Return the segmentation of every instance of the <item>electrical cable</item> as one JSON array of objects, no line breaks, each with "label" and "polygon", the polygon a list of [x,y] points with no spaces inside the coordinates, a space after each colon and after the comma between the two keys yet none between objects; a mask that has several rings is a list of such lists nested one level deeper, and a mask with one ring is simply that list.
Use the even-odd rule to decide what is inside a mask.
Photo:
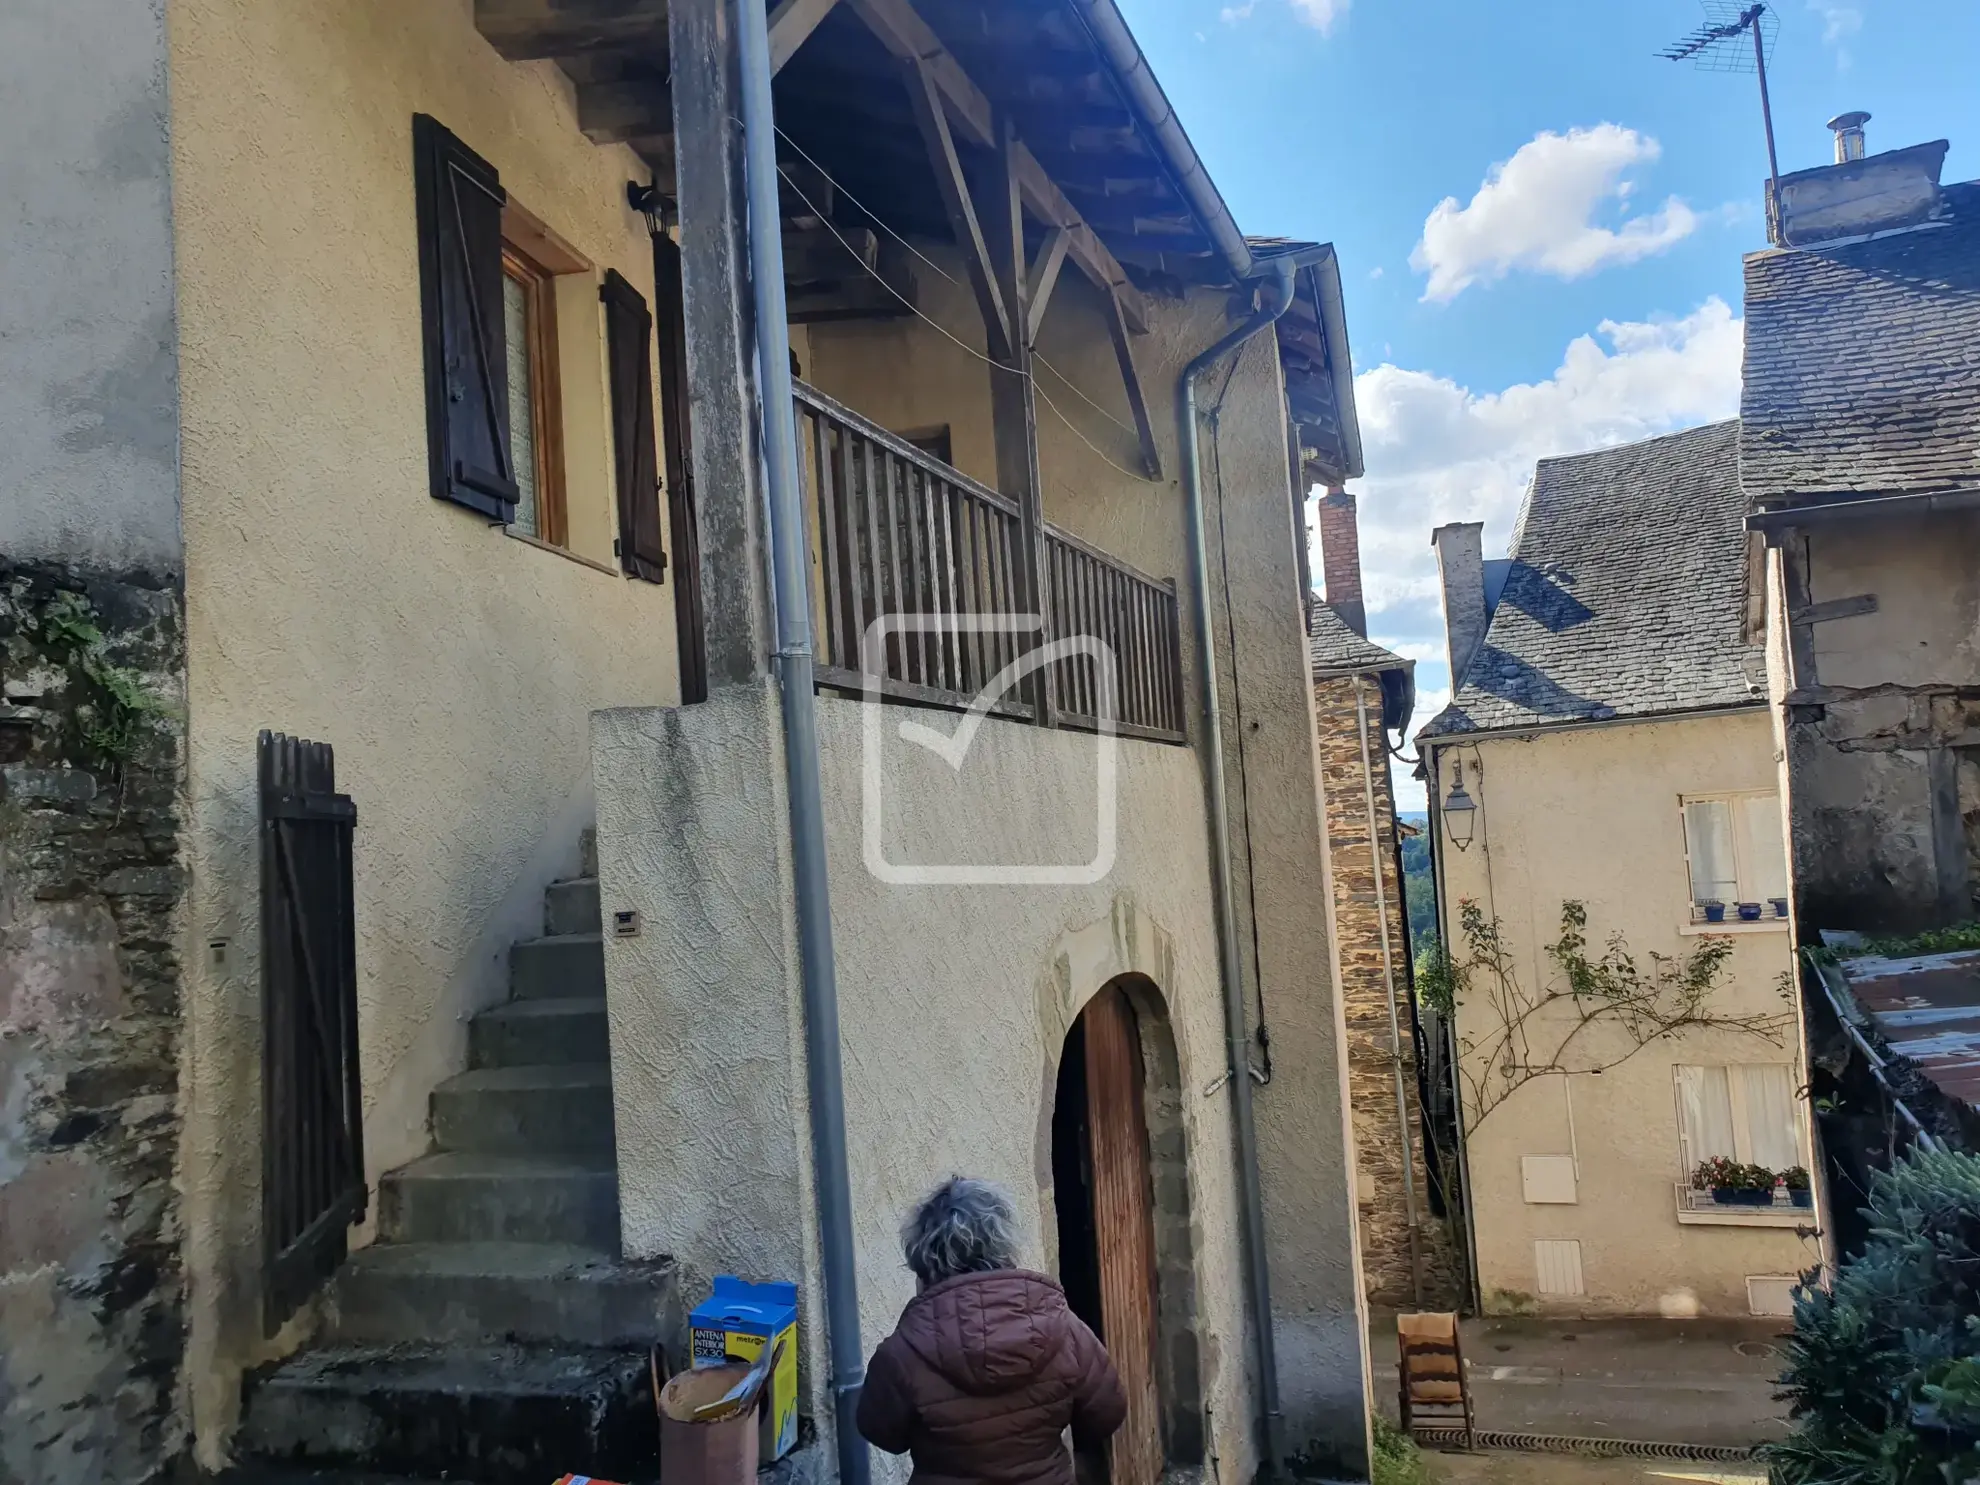
[{"label": "electrical cable", "polygon": [[[928,315],[879,274],[854,248],[781,163],[778,172],[855,263],[910,312],[976,359],[998,371],[1011,375],[1011,370],[979,351]],[[1146,472],[1132,470],[1114,460],[1082,431],[1033,376],[1028,377],[1035,394],[1082,444],[1115,471],[1140,482],[1149,482]],[[884,223],[793,143],[792,148],[881,228],[952,283],[954,279],[900,235]],[[1125,431],[1139,438],[1139,432],[1116,418],[1076,386],[1066,374],[1034,351],[1031,357],[1052,372],[1066,388]]]},{"label": "electrical cable", "polygon": [[[848,189],[779,127],[776,133],[791,149],[883,232],[952,285],[959,282],[937,262],[921,250]],[[1068,376],[1035,349],[1031,357],[1060,379],[1066,388],[1124,432],[1139,438],[1139,431],[1121,420],[1076,386]],[[809,199],[805,198],[822,223],[830,225]],[[803,196],[802,190],[792,181],[793,189]]]}]

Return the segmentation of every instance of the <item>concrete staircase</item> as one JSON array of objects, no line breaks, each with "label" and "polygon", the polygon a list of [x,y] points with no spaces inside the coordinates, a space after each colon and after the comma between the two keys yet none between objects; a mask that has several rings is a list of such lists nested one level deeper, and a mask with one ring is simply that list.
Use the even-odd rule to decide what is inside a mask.
[{"label": "concrete staircase", "polygon": [[646,1361],[674,1312],[672,1265],[625,1262],[619,1256],[617,1183],[598,888],[588,835],[584,876],[548,888],[543,937],[512,946],[511,999],[476,1016],[470,1026],[470,1067],[436,1087],[431,1098],[432,1153],[382,1177],[377,1194],[378,1240],[352,1256],[333,1284],[325,1329],[317,1343],[249,1380],[239,1453],[252,1461],[508,1485],[545,1485],[567,1471],[634,1481],[657,1471],[657,1434]]}]

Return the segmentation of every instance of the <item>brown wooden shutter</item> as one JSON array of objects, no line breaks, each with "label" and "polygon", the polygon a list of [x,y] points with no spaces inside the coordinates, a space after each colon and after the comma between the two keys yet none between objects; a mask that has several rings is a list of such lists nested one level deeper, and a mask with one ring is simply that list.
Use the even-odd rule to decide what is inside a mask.
[{"label": "brown wooden shutter", "polygon": [[655,584],[664,581],[667,563],[661,531],[652,377],[653,320],[645,300],[624,276],[610,269],[600,292],[607,316],[608,354],[620,534],[617,547],[625,572]]},{"label": "brown wooden shutter", "polygon": [[1163,1476],[1164,1453],[1155,1362],[1155,1261],[1148,1142],[1143,1101],[1143,1070],[1134,1011],[1118,986],[1109,986],[1096,995],[1083,1013],[1095,1226],[1098,1237],[1103,1338],[1127,1393],[1127,1419],[1109,1443],[1110,1485],[1155,1485]]},{"label": "brown wooden shutter", "polygon": [[502,265],[502,217],[506,196],[495,170],[431,117],[414,116],[416,210],[418,226],[431,494],[506,523],[520,495],[514,477],[510,444]]},{"label": "brown wooden shutter", "polygon": [[707,699],[705,627],[699,556],[698,519],[692,471],[683,285],[680,248],[662,232],[653,234],[657,323],[659,328],[661,425],[664,447],[664,475],[669,508],[669,530],[672,542],[681,698],[685,705]]}]

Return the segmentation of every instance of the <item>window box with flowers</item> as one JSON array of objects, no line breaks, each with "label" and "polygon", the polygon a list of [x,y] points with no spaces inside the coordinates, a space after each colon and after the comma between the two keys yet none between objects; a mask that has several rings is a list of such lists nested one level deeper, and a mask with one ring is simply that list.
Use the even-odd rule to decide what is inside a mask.
[{"label": "window box with flowers", "polygon": [[1727,1206],[1768,1206],[1773,1204],[1777,1178],[1774,1171],[1766,1167],[1723,1157],[1714,1157],[1699,1164],[1694,1171],[1692,1181],[1694,1189],[1709,1191],[1716,1204]]}]

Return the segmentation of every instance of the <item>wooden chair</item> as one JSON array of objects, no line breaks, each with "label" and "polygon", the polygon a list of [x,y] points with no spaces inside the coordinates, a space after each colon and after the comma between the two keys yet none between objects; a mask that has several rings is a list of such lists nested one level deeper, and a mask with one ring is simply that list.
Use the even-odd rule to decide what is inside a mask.
[{"label": "wooden chair", "polygon": [[1413,1434],[1419,1423],[1461,1428],[1465,1449],[1474,1447],[1475,1423],[1462,1354],[1457,1314],[1449,1313],[1400,1314],[1397,1320],[1399,1351],[1399,1416],[1404,1433]]}]

